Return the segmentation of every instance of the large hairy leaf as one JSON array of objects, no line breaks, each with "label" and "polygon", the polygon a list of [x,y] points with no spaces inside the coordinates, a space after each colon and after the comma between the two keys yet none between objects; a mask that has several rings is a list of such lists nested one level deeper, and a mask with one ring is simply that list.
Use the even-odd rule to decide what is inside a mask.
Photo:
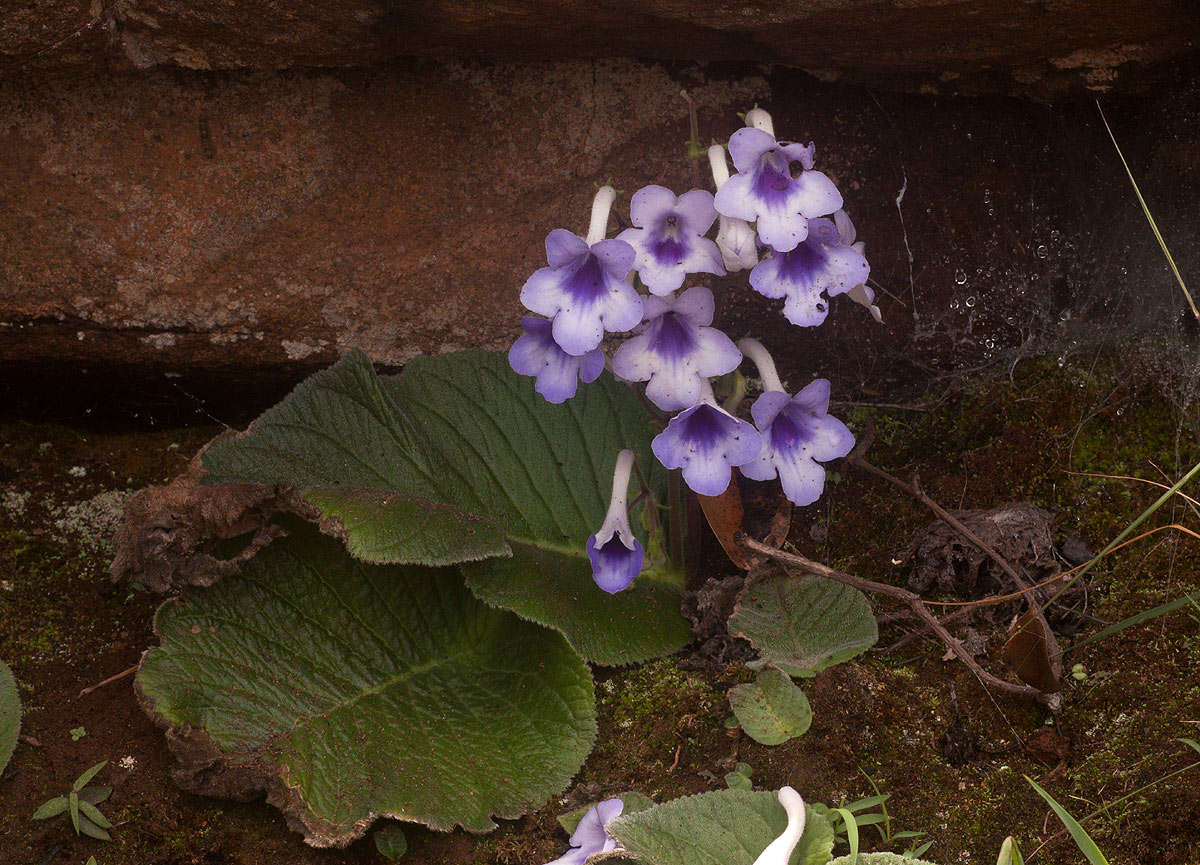
[{"label": "large hairy leaf", "polygon": [[[636,861],[645,865],[751,865],[767,845],[784,831],[788,819],[775,793],[725,790],[676,799],[630,815],[619,817],[606,827]],[[790,865],[824,865],[829,860],[834,842],[834,831],[827,819],[810,807],[806,811],[805,831],[790,861]]]},{"label": "large hairy leaf", "polygon": [[848,855],[830,861],[827,865],[933,865],[933,863],[905,857],[900,854],[888,852],[877,852],[875,853],[859,853],[857,859]]},{"label": "large hairy leaf", "polygon": [[305,831],[307,840],[321,846],[345,844],[362,834],[376,815],[420,822],[440,830],[460,825],[477,832],[493,828],[492,816],[513,818],[562,791],[590,749],[596,731],[591,676],[585,664],[559,634],[476,601],[453,570],[364,564],[349,557],[340,544],[295,521],[286,540],[276,541],[236,575],[185,601],[164,604],[155,621],[163,645],[146,653],[137,681],[146,706],[174,729],[173,742],[185,766],[197,767],[190,788],[228,795],[263,790]]},{"label": "large hairy leaf", "polygon": [[774,667],[767,667],[759,671],[755,682],[739,684],[729,690],[728,697],[734,714],[748,736],[761,744],[774,746],[804,734],[810,727],[813,715],[809,702],[801,689],[795,685],[787,674]]},{"label": "large hairy leaf", "polygon": [[0,661],[0,773],[3,772],[11,758],[18,740],[20,726],[21,710],[17,685],[11,670],[4,662]]},{"label": "large hairy leaf", "polygon": [[729,621],[729,631],[750,641],[760,653],[761,664],[772,664],[792,676],[810,677],[826,668],[853,658],[874,644],[878,638],[877,626],[869,601],[860,591],[836,581],[810,575],[793,573],[771,562],[753,571]]},{"label": "large hairy leaf", "polygon": [[602,592],[591,579],[584,543],[603,521],[617,452],[628,446],[639,455],[639,470],[650,486],[651,501],[638,512],[644,517],[665,495],[665,473],[650,455],[650,420],[630,390],[606,374],[563,405],[551,405],[534,391],[531,379],[513,373],[502,354],[477,352],[414,359],[400,376],[376,378],[365,355],[354,351],[333,367],[314,376],[240,435],[216,441],[204,455],[209,481],[244,481],[295,486],[320,513],[321,528],[344,539],[352,554],[373,562],[440,564],[472,562],[463,569],[471,589],[484,601],[559,630],[586,659],[605,664],[630,663],[669,653],[685,643],[690,633],[678,610],[683,578],[656,554],[662,543],[639,526],[635,529],[648,549],[646,568],[632,591],[613,597]]}]

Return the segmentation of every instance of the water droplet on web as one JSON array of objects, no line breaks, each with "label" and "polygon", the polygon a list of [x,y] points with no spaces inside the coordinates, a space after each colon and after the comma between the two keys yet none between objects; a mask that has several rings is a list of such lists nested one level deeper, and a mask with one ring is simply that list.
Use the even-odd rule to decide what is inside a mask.
[{"label": "water droplet on web", "polygon": [[1057,243],[1061,240],[1061,232],[1056,229],[1051,231],[1050,237],[1052,242]]},{"label": "water droplet on web", "polygon": [[965,305],[968,307],[974,307],[976,303],[976,298],[973,296],[969,296],[966,298]]},{"label": "water droplet on web", "polygon": [[1057,359],[1057,364],[1060,368],[1064,366],[1066,361],[1065,356],[1059,356]]},{"label": "water droplet on web", "polygon": [[1124,412],[1124,407],[1119,407],[1116,411],[1116,416],[1120,417],[1123,416]]},{"label": "water droplet on web", "polygon": [[953,299],[950,304],[950,310],[959,310],[959,303],[957,299]]},{"label": "water droplet on web", "polygon": [[958,269],[955,273],[955,280],[956,284],[961,285],[965,285],[967,281],[967,276],[966,272],[962,269]]},{"label": "water droplet on web", "polygon": [[1044,245],[1040,244],[1036,247],[1035,252],[1036,256],[1040,259],[1045,259],[1048,255],[1048,248]]}]

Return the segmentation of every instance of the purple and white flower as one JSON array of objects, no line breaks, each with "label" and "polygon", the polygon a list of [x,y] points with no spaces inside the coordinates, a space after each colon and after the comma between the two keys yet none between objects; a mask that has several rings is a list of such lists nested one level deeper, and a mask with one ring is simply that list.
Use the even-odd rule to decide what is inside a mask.
[{"label": "purple and white flower", "polygon": [[846,456],[854,446],[854,436],[841,421],[828,415],[830,384],[825,378],[815,380],[792,397],[784,390],[769,354],[757,340],[746,338],[738,342],[740,349],[757,364],[764,386],[764,392],[751,407],[751,414],[761,437],[761,449],[756,458],[740,467],[747,478],[764,481],[779,477],[785,496],[796,505],[803,506],[815,502],[823,491],[826,470],[818,463]]},{"label": "purple and white flower", "polygon": [[816,326],[822,323],[828,314],[828,301],[823,292],[829,297],[848,292],[866,282],[870,268],[858,245],[844,245],[837,226],[830,219],[818,218],[808,221],[808,236],[788,252],[776,252],[755,266],[748,280],[754,289],[768,298],[785,298],[783,313],[791,323],[802,326]]},{"label": "purple and white flower", "polygon": [[526,315],[522,320],[523,333],[509,350],[508,359],[511,367],[521,375],[535,376],[535,390],[551,403],[561,403],[575,395],[579,379],[588,384],[596,380],[604,368],[604,354],[599,348],[579,356],[568,355],[554,340],[551,320]]},{"label": "purple and white flower", "polygon": [[616,848],[616,842],[606,831],[607,825],[623,811],[623,801],[619,798],[612,798],[600,802],[590,808],[578,824],[570,838],[571,850],[546,865],[582,865],[590,855],[610,851]]},{"label": "purple and white flower", "polygon": [[593,577],[597,585],[606,592],[614,594],[627,588],[640,573],[644,557],[644,549],[631,530],[626,500],[628,484],[634,462],[634,453],[626,448],[619,453],[614,469],[612,491],[608,511],[600,529],[587,540],[586,549],[593,571]]},{"label": "purple and white flower", "polygon": [[[842,197],[831,180],[821,172],[813,170],[815,146],[777,140],[763,129],[747,126],[734,133],[729,140],[729,151],[738,172],[718,189],[714,202],[717,212],[726,216],[751,222],[755,221],[759,238],[765,245],[779,252],[790,251],[808,235],[808,219],[831,214],[843,206]],[[800,172],[793,177],[793,167],[798,163]]]},{"label": "purple and white flower", "polygon": [[670,189],[652,184],[639,190],[632,197],[630,211],[633,227],[622,231],[617,238],[630,244],[636,250],[635,267],[644,283],[655,296],[668,294],[682,287],[685,275],[695,273],[725,274],[721,255],[716,243],[704,237],[717,215],[713,205],[713,195],[705,190],[695,189],[676,197]]},{"label": "purple and white flower", "polygon": [[539,269],[525,282],[520,295],[521,301],[529,310],[552,319],[553,340],[570,356],[586,355],[598,347],[605,332],[622,332],[634,328],[642,319],[642,299],[628,279],[636,255],[630,244],[618,239],[604,240],[608,216],[615,193],[610,186],[600,188],[594,201],[591,225],[586,240],[564,229],[555,229],[546,238],[547,267]]},{"label": "purple and white flower", "polygon": [[[757,235],[753,227],[745,220],[728,217],[722,214],[718,218],[718,229],[716,244],[720,252],[727,273],[733,273],[752,268],[758,263]],[[712,145],[708,151],[715,187],[718,191],[730,177],[724,147],[720,145]]]},{"label": "purple and white flower", "polygon": [[[835,224],[838,230],[840,244],[845,247],[850,247],[865,257],[865,245],[862,241],[856,242],[856,232],[853,224],[844,210],[838,210],[834,215]],[[883,320],[879,307],[874,303],[875,297],[874,290],[866,285],[865,281],[847,290],[846,296],[851,300],[867,309],[877,323],[882,324]]]},{"label": "purple and white flower", "polygon": [[719,496],[729,486],[733,468],[756,459],[762,448],[762,438],[751,424],[734,417],[716,405],[710,387],[705,380],[703,401],[680,413],[670,421],[666,429],[651,441],[652,452],[667,469],[681,468],[685,483],[698,495]]},{"label": "purple and white flower", "polygon": [[663,411],[678,411],[694,405],[701,400],[703,382],[708,378],[732,372],[741,361],[741,353],[727,336],[718,329],[710,327],[714,312],[713,294],[708,288],[697,286],[688,289],[675,298],[647,297],[644,302],[645,321],[639,334],[621,345],[613,356],[613,372],[627,381],[648,381],[645,394]]}]

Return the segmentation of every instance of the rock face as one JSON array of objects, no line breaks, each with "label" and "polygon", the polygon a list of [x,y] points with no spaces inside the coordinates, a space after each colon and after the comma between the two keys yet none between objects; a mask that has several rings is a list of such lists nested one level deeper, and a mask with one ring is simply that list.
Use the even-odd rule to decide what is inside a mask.
[{"label": "rock face", "polygon": [[[0,87],[0,361],[8,369],[48,362],[148,365],[175,370],[325,363],[356,345],[384,364],[463,347],[504,348],[519,331],[519,287],[544,261],[543,240],[556,226],[584,232],[595,186],[610,181],[624,193],[615,211],[627,219],[628,196],[645,183],[661,183],[677,190],[708,183],[707,167],[686,158],[687,106],[678,94],[685,84],[697,108],[701,141],[724,140],[740,125],[735,113],[757,102],[773,110],[781,134],[816,142],[819,167],[836,179],[867,248],[887,325],[878,328],[859,307],[838,299],[822,328],[794,329],[741,279],[725,282],[722,316],[736,336],[753,332],[795,353],[801,366],[877,382],[898,370],[979,363],[1003,351],[1070,339],[1078,320],[1101,312],[1123,329],[1173,316],[1180,303],[1091,104],[1046,109],[1009,99],[935,100],[821,83],[799,73],[719,79],[672,76],[659,66],[628,61],[472,66],[438,61],[405,70],[195,75],[164,72],[88,79],[53,75]],[[1196,220],[1197,89],[1185,79],[1148,99],[1113,100],[1108,110],[1186,272],[1195,241],[1170,229]]]},{"label": "rock face", "polygon": [[605,4],[572,0],[520,0],[503,4],[461,0],[320,0],[228,2],[221,0],[48,0],[17,10],[0,23],[0,65],[15,68],[93,63],[100,56],[140,69],[164,65],[200,70],[269,69],[310,66],[349,67],[414,56],[464,56],[522,60],[634,57],[664,60],[737,61],[762,62],[873,81],[898,76],[916,80],[996,73],[1051,88],[1072,81],[1107,87],[1120,71],[1173,57],[1188,49],[1200,27],[1200,9],[1190,0],[775,0],[617,0]]}]

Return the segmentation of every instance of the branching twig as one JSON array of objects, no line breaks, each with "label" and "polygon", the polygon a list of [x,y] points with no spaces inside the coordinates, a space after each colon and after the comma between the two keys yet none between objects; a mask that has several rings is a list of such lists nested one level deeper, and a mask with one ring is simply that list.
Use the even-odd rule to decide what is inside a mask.
[{"label": "branching twig", "polygon": [[[924,492],[920,484],[919,478],[915,473],[910,484],[867,461],[864,454],[874,440],[873,429],[869,429],[846,458],[847,463],[873,474],[911,495],[927,507],[941,520],[951,527],[993,560],[1022,592],[1029,592],[1032,587],[1029,581],[1014,568],[1007,560],[960,521]],[[1052,668],[1056,677],[1061,674],[1061,650],[1055,639],[1041,607],[1031,593],[1026,597],[1029,608],[1038,620],[1045,635]]]},{"label": "branching twig", "polygon": [[795,554],[776,549],[739,533],[734,539],[750,550],[793,566],[811,574],[828,578],[860,590],[893,598],[906,604],[972,672],[983,684],[1014,695],[1032,698],[1043,704],[1053,707],[1062,699],[1057,695],[1045,693],[1034,687],[1010,682],[988,673],[971,656],[961,644],[924,605],[920,596],[906,589],[853,576]]}]

